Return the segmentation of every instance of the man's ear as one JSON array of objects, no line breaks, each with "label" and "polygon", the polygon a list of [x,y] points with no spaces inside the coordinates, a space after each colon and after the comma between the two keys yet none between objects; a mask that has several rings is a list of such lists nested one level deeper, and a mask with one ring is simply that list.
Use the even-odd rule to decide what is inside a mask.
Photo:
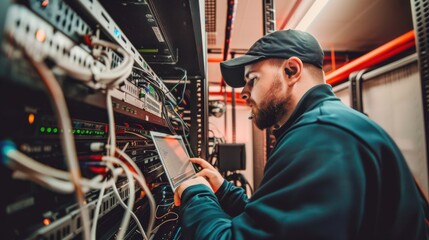
[{"label": "man's ear", "polygon": [[298,81],[300,80],[302,74],[303,68],[303,64],[301,60],[299,58],[295,57],[291,57],[283,63],[284,73],[286,75],[287,81],[289,86],[294,84]]}]

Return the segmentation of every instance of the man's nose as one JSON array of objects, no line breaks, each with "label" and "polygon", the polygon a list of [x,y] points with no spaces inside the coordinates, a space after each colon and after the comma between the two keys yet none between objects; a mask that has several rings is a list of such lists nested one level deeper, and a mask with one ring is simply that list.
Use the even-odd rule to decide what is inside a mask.
[{"label": "man's nose", "polygon": [[240,94],[241,99],[246,100],[250,98],[250,93],[248,89],[247,84],[243,89]]}]

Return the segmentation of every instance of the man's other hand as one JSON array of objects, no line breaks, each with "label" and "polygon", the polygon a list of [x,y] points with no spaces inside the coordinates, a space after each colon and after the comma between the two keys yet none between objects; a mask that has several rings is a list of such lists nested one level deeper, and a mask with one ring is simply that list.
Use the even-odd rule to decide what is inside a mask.
[{"label": "man's other hand", "polygon": [[207,181],[204,177],[199,176],[191,179],[189,179],[180,184],[178,188],[176,190],[174,196],[174,203],[176,206],[180,206],[181,202],[181,196],[184,190],[191,186],[201,184],[203,184],[207,186],[211,189],[212,189],[208,182]]}]

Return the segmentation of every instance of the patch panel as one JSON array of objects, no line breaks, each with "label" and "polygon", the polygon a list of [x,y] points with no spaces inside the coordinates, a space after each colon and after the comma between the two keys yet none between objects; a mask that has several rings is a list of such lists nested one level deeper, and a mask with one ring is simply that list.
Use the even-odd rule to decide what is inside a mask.
[{"label": "patch panel", "polygon": [[120,88],[122,91],[136,98],[139,98],[140,96],[140,92],[141,92],[140,88],[136,86],[129,81],[124,81],[123,85]]},{"label": "patch panel", "polygon": [[[15,4],[9,8],[6,21],[5,29],[5,33],[8,37],[9,41],[3,41],[3,47],[5,52],[10,52],[23,47],[27,53],[37,60],[48,58],[54,61],[57,65],[66,66],[70,68],[85,69],[90,72],[96,70],[102,72],[108,69],[101,62],[97,61],[85,50],[76,44],[61,32],[57,31],[48,23],[23,6]],[[96,82],[89,81],[85,84],[96,89],[100,87]]]},{"label": "patch panel", "polygon": [[144,99],[145,106],[145,110],[159,117],[163,116],[162,115],[162,103],[158,101],[157,100],[156,98],[149,94],[145,94]]},{"label": "patch panel", "polygon": [[160,116],[161,114],[156,115],[149,111],[138,108],[131,104],[123,101],[114,95],[114,98],[112,99],[113,105],[115,112],[123,114],[131,117],[138,118],[141,120],[162,126],[166,126],[166,124],[162,118]]},{"label": "patch panel", "polygon": [[165,85],[161,79],[147,63],[140,54],[135,48],[119,27],[105,9],[98,1],[88,0],[76,0],[76,4],[78,4],[90,16],[98,23],[99,23],[102,29],[108,34],[111,39],[115,39],[118,44],[134,57],[134,60],[141,70],[141,71],[150,76],[151,80],[155,81],[166,94],[167,98],[173,103],[176,103],[176,100],[169,90]]},{"label": "patch panel", "polygon": [[68,4],[61,0],[38,1],[30,0],[24,0],[23,3],[29,6],[29,8],[35,12],[44,19],[51,24],[57,29],[61,31],[70,38],[76,43],[81,42],[82,36],[90,34],[94,32],[91,28]]},{"label": "patch panel", "polygon": [[[70,239],[74,239],[82,230],[79,211],[76,207],[70,207],[66,215],[57,219],[49,220],[49,224],[37,230],[30,236],[25,239],[30,240],[48,239],[51,240]],[[116,197],[113,191],[111,189],[103,196],[102,203],[99,215],[99,218],[101,218],[117,207],[119,207],[119,202]],[[128,186],[128,182],[118,188],[119,195],[124,202],[127,199],[130,193]],[[96,197],[95,200],[90,201],[86,206],[90,213],[91,219],[94,215],[95,208],[98,201]]]}]

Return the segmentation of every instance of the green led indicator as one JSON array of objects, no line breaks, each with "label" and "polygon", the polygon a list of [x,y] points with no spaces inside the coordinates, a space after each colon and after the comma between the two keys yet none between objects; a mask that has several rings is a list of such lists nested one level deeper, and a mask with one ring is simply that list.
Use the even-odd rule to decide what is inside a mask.
[{"label": "green led indicator", "polygon": [[159,51],[159,49],[147,49],[141,48],[137,50],[141,53],[158,53]]},{"label": "green led indicator", "polygon": [[52,130],[49,126],[47,129],[48,134],[49,132],[50,134]]},{"label": "green led indicator", "polygon": [[92,129],[89,133],[91,136],[93,133]]},{"label": "green led indicator", "polygon": [[76,130],[72,130],[72,133],[75,134],[76,132]]},{"label": "green led indicator", "polygon": [[40,127],[40,132],[43,133],[45,132],[45,127]]},{"label": "green led indicator", "polygon": [[57,133],[58,131],[58,129],[57,128],[53,128],[53,133]]},{"label": "green led indicator", "polygon": [[87,131],[84,133],[89,134],[89,130],[85,130]]},{"label": "green led indicator", "polygon": [[80,130],[78,128],[76,131],[77,134],[80,134]]}]

